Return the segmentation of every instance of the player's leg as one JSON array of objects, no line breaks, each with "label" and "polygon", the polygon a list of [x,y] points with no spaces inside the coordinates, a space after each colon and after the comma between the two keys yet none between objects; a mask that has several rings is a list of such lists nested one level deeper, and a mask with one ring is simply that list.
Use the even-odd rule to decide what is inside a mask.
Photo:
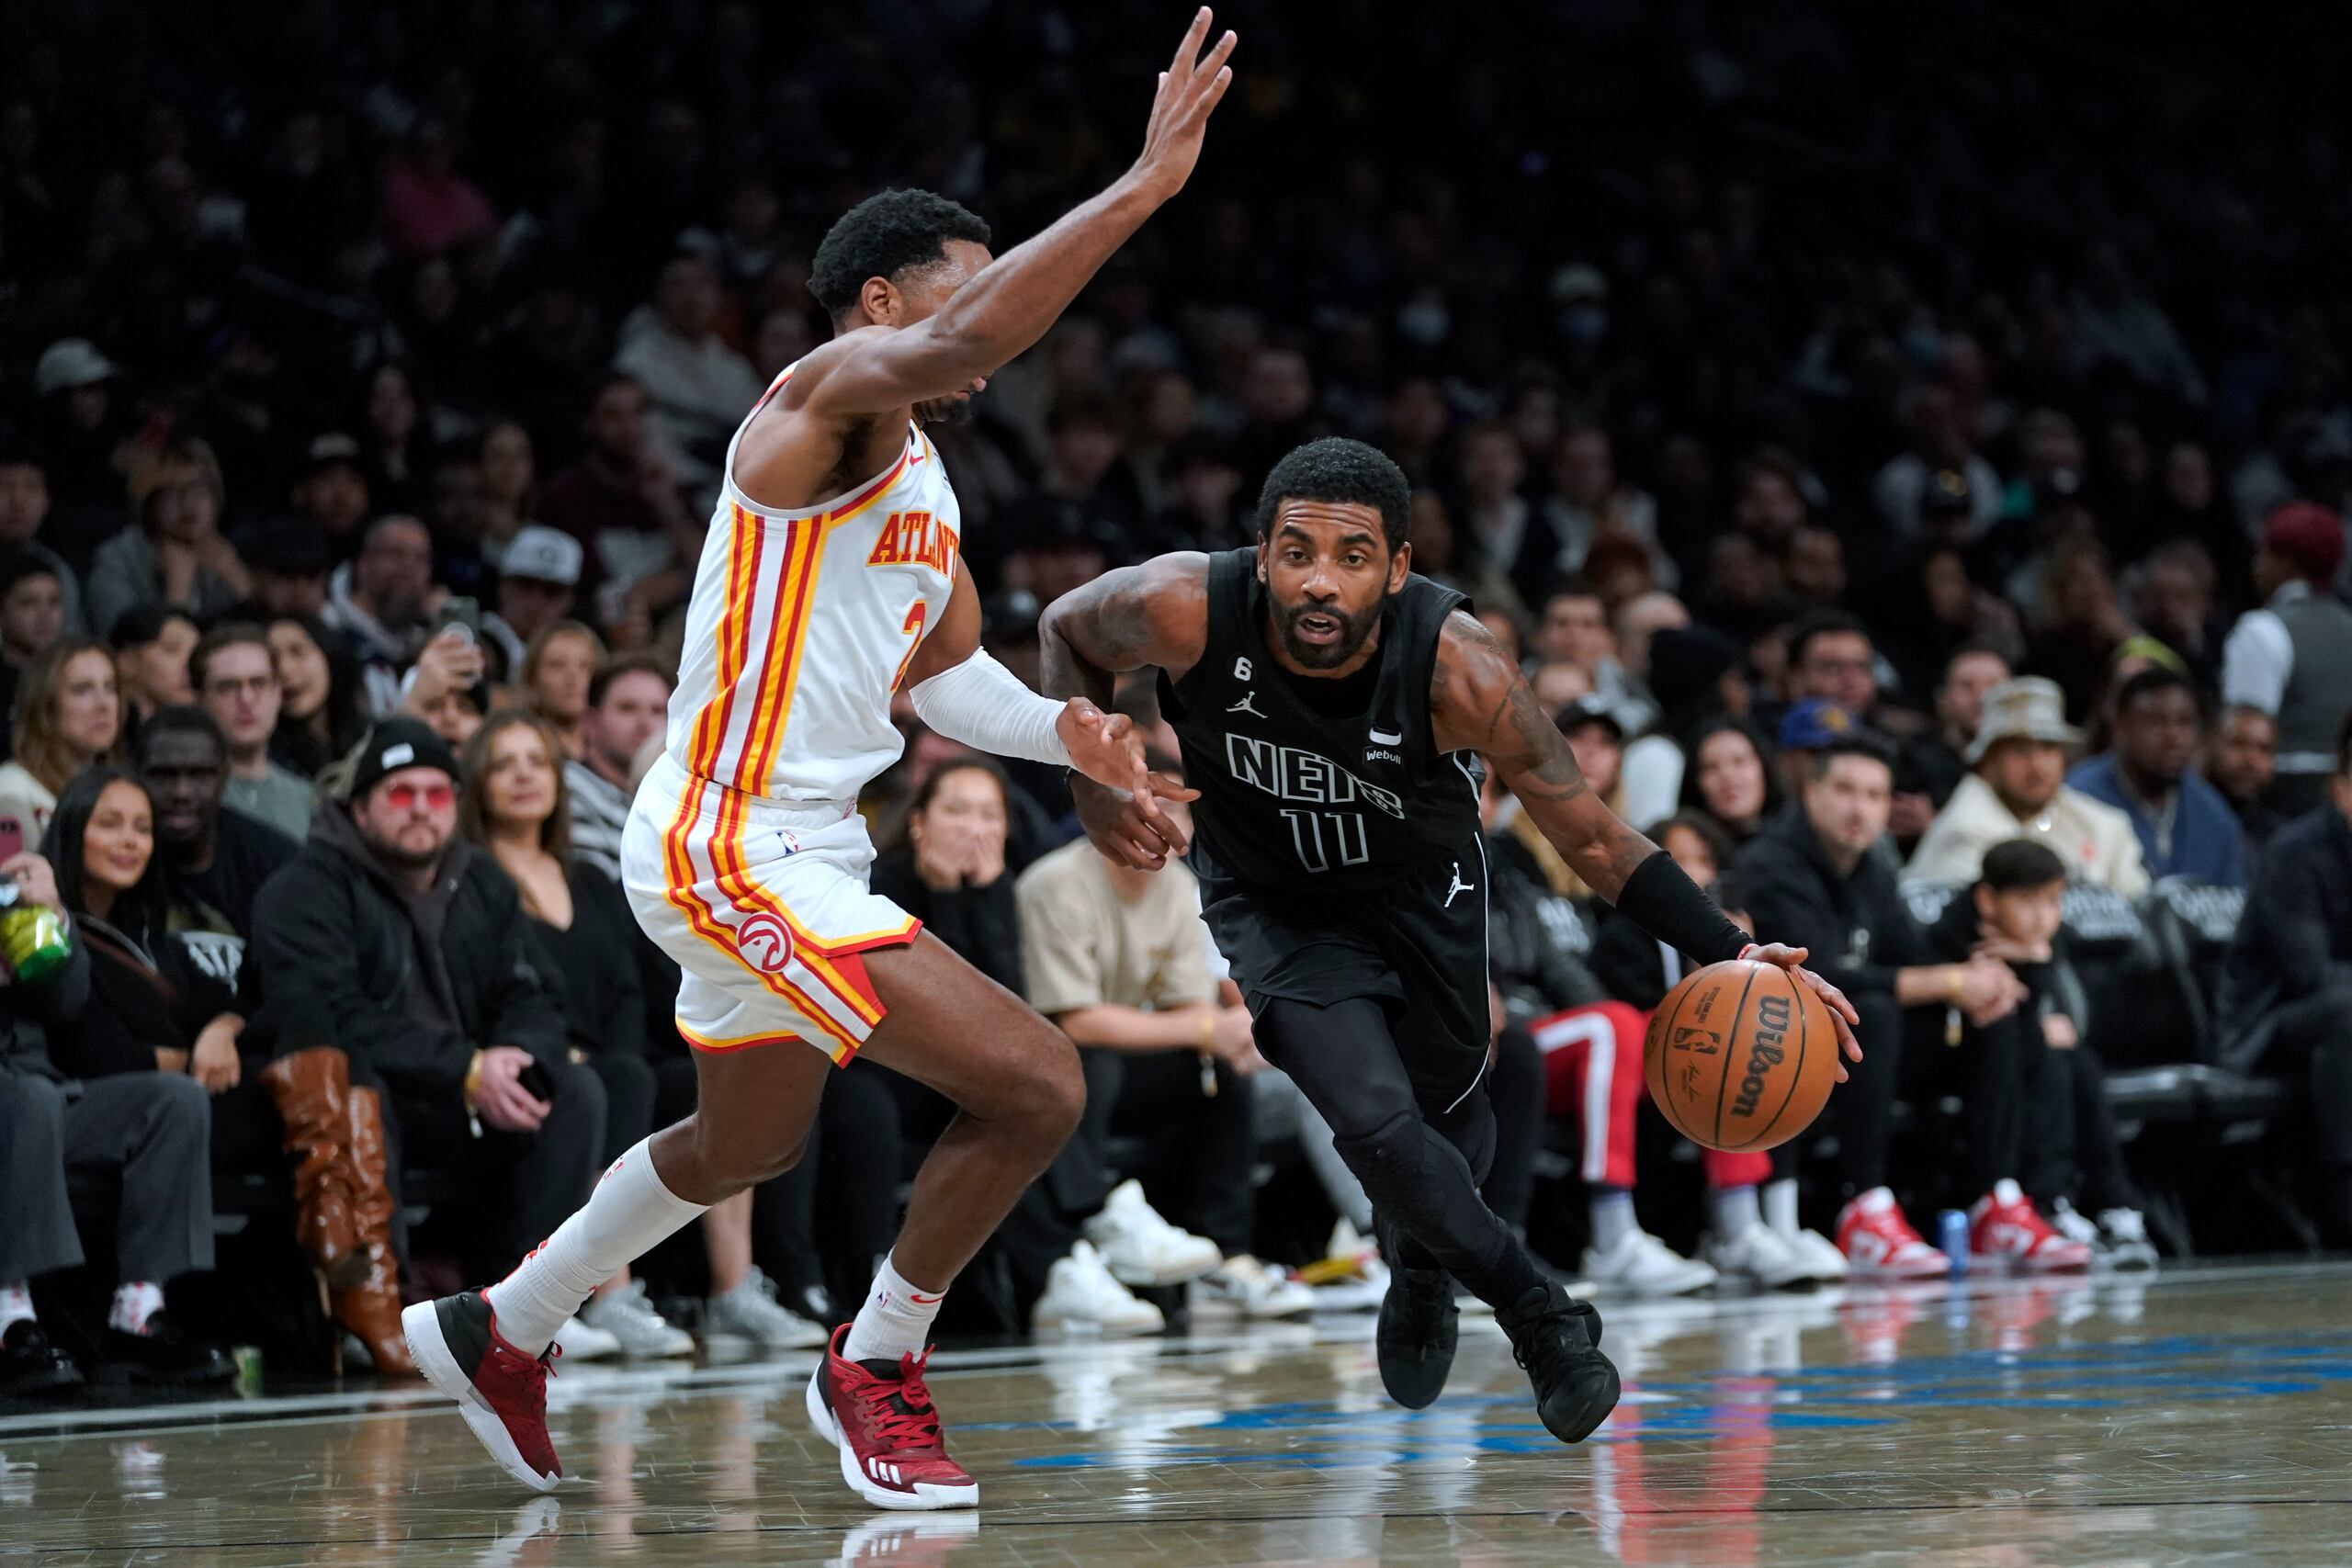
[{"label": "player's leg", "polygon": [[[1324,1005],[1278,998],[1263,1001],[1257,1015],[1257,1042],[1269,1060],[1288,1073],[1333,1129],[1336,1146],[1371,1198],[1387,1235],[1392,1228],[1413,1245],[1396,1247],[1393,1294],[1443,1292],[1446,1272],[1492,1305],[1529,1369],[1546,1426],[1566,1441],[1581,1440],[1615,1405],[1617,1372],[1598,1351],[1598,1316],[1566,1295],[1478,1193],[1481,1168],[1493,1157],[1492,1110],[1474,1086],[1426,1117],[1381,1003],[1365,997]],[[1452,1360],[1451,1303],[1402,1299],[1395,1310],[1384,1304],[1384,1380],[1402,1404],[1432,1400]],[[1395,1319],[1408,1318],[1428,1331],[1427,1344],[1406,1347]]]},{"label": "player's leg", "polygon": [[923,1379],[931,1325],[951,1284],[1069,1135],[1084,1107],[1084,1078],[1068,1037],[926,932],[910,944],[866,953],[866,976],[885,1013],[860,1053],[939,1092],[958,1108],[917,1173],[902,1227],[853,1323],[837,1330],[807,1393],[811,1424],[838,1448],[842,1480],[867,1503],[889,1509],[927,1509],[977,1506],[978,1485],[947,1453],[940,1421]]}]

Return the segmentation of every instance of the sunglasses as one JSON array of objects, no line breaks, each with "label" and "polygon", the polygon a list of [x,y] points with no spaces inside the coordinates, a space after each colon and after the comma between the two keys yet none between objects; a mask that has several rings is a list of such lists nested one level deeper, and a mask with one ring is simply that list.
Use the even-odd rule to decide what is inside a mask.
[{"label": "sunglasses", "polygon": [[413,810],[421,807],[435,810],[447,808],[455,804],[456,789],[449,784],[427,785],[397,784],[385,789],[382,797],[387,807],[395,811]]}]

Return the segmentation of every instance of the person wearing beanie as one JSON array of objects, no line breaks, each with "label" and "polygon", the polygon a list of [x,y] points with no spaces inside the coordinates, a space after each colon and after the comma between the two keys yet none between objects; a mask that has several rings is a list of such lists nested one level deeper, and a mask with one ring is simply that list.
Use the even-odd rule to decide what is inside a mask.
[{"label": "person wearing beanie", "polygon": [[2276,771],[2267,803],[2283,816],[2297,816],[2326,803],[2337,729],[2352,708],[2352,613],[2336,595],[2333,587],[2344,555],[2344,522],[2333,509],[2300,501],[2278,507],[2265,522],[2252,571],[2266,604],[2243,615],[2223,645],[2222,699],[2225,706],[2252,708],[2273,716],[2278,728]]},{"label": "person wearing beanie", "polygon": [[399,1170],[385,1164],[386,1144],[402,1150],[404,1165],[457,1172],[482,1195],[463,1246],[468,1278],[499,1277],[587,1198],[603,1140],[606,1099],[594,1072],[571,1060],[561,1002],[540,984],[516,888],[490,856],[457,833],[458,761],[447,743],[422,720],[402,714],[379,720],[351,752],[325,771],[308,842],[257,894],[247,953],[266,1003],[251,1026],[271,1052],[296,1179],[305,1249],[336,1286],[335,1314],[367,1344],[379,1371],[407,1371],[391,1237]]}]

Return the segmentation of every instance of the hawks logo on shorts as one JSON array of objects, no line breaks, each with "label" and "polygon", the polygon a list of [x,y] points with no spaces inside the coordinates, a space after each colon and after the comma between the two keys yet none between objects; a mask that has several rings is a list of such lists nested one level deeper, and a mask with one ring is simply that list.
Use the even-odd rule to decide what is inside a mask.
[{"label": "hawks logo on shorts", "polygon": [[768,974],[782,972],[790,962],[793,949],[790,932],[777,916],[761,913],[748,918],[736,927],[734,936],[737,952],[753,967]]}]

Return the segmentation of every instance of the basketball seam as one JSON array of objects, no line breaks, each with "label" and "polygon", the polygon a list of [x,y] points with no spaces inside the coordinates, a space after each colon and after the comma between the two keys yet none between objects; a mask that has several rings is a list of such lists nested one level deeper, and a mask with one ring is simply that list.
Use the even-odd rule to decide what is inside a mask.
[{"label": "basketball seam", "polygon": [[1795,1089],[1803,1083],[1803,1068],[1809,1033],[1809,1023],[1803,996],[1798,994],[1800,982],[1783,971],[1792,991],[1792,1004],[1800,1026],[1799,1048],[1792,1066],[1789,1088],[1773,1118],[1754,1136],[1760,1142],[1749,1144],[1747,1153],[1759,1147],[1761,1140],[1769,1136],[1792,1100]]},{"label": "basketball seam", "polygon": [[[1661,1064],[1671,1038],[1673,1023],[1689,999],[1690,992],[1685,990],[1677,998],[1675,1009],[1666,1016],[1664,1032],[1657,1036]],[[1652,1096],[1658,1103],[1661,1110],[1686,1137],[1693,1136],[1689,1128],[1683,1127],[1672,1106],[1671,1096],[1660,1094]],[[1648,1076],[1648,1040],[1645,1035],[1645,1078]],[[1668,1085],[1662,1064],[1658,1080],[1662,1087]]]},{"label": "basketball seam", "polygon": [[1724,1105],[1734,1062],[1737,1053],[1737,1030],[1745,1020],[1745,1005],[1760,965],[1750,968],[1739,999],[1735,1007],[1734,1021],[1725,1043],[1723,1072],[1719,1078],[1718,1102],[1715,1112],[1712,1146],[1723,1149],[1722,1124]]}]

